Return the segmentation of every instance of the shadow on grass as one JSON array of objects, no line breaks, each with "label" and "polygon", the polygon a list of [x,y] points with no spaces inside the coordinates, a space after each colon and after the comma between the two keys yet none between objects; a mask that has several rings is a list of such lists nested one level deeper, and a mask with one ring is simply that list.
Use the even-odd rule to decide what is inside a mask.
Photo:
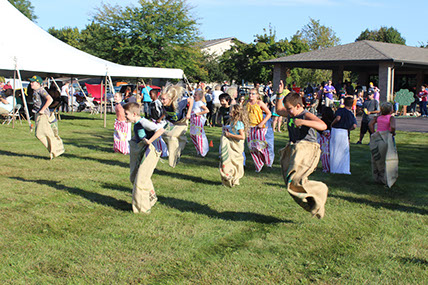
[{"label": "shadow on grass", "polygon": [[111,207],[117,210],[124,211],[131,211],[132,207],[131,204],[125,201],[121,200],[108,196],[97,193],[91,192],[86,191],[82,189],[69,187],[61,184],[57,181],[45,180],[29,180],[19,177],[9,177],[9,178],[24,182],[35,183],[42,185],[44,185],[55,188],[57,190],[65,191],[74,194],[78,195],[88,200],[88,201],[102,205]]},{"label": "shadow on grass", "polygon": [[104,183],[100,186],[103,187],[105,189],[120,191],[131,193],[132,193],[132,185],[130,182],[129,185],[131,186],[127,187],[118,184],[108,183]]},{"label": "shadow on grass", "polygon": [[402,262],[404,264],[411,263],[416,264],[420,264],[426,266],[428,266],[428,261],[425,259],[416,258],[402,257],[398,257],[398,260]]},{"label": "shadow on grass", "polygon": [[423,209],[411,206],[405,206],[391,203],[381,202],[377,202],[362,198],[350,197],[341,195],[333,194],[329,194],[329,197],[334,198],[345,200],[350,202],[353,203],[363,204],[368,205],[374,208],[383,208],[391,210],[406,212],[411,212],[423,215],[427,215],[428,211]]},{"label": "shadow on grass", "polygon": [[12,156],[23,157],[27,157],[31,158],[40,159],[48,160],[49,159],[49,155],[48,152],[46,156],[41,156],[29,154],[19,153],[12,152],[10,151],[0,150],[0,155]]},{"label": "shadow on grass", "polygon": [[89,121],[97,120],[101,120],[103,119],[98,116],[94,115],[86,117],[84,116],[75,116],[69,113],[60,113],[61,119],[62,120],[91,120]]},{"label": "shadow on grass", "polygon": [[115,160],[96,158],[76,155],[74,154],[65,153],[61,156],[69,158],[76,158],[86,160],[91,160],[108,165],[119,166],[127,168],[129,168],[129,163],[125,163],[117,160]]},{"label": "shadow on grass", "polygon": [[156,169],[155,172],[155,174],[164,175],[162,176],[170,177],[174,178],[188,180],[197,183],[205,184],[210,185],[221,185],[221,181],[215,181],[207,180],[197,176],[193,176],[185,174],[169,172],[162,170]]},{"label": "shadow on grass", "polygon": [[76,147],[81,147],[86,148],[92,150],[111,153],[113,152],[113,143],[108,147],[100,145],[102,144],[97,143],[89,144],[79,143],[74,140],[63,139],[64,146],[65,145],[72,145]]},{"label": "shadow on grass", "polygon": [[174,208],[182,212],[190,212],[198,214],[205,215],[211,218],[215,218],[228,221],[249,221],[266,224],[281,223],[294,223],[293,221],[287,220],[282,220],[275,217],[254,213],[246,212],[235,212],[231,211],[221,212],[214,210],[207,205],[203,205],[195,202],[169,197],[162,196],[158,196],[158,202],[172,208]]}]

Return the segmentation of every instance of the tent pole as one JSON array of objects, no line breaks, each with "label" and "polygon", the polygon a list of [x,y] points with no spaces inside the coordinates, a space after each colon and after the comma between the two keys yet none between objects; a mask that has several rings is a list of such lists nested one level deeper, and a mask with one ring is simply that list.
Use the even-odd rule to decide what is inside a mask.
[{"label": "tent pole", "polygon": [[71,102],[71,111],[73,115],[74,113],[74,101],[73,86],[73,80],[71,76],[70,79],[70,86],[69,93],[72,93],[70,94]]},{"label": "tent pole", "polygon": [[[114,86],[110,75],[108,75],[108,80],[111,91],[114,97],[115,93]],[[111,109],[114,114],[114,102],[111,102]]]},{"label": "tent pole", "polygon": [[101,80],[100,89],[101,87],[100,95],[101,93],[100,97],[101,95],[100,100],[100,118],[104,117],[103,116],[103,95],[102,97],[103,93],[103,86],[102,77]]},{"label": "tent pole", "polygon": [[[12,111],[14,114],[15,108],[15,99],[16,101],[15,88],[16,74],[16,70],[14,70],[14,74],[13,89],[13,107]],[[14,130],[15,124],[15,117],[13,114],[12,119],[12,127]]]},{"label": "tent pole", "polygon": [[104,101],[104,128],[106,128],[106,121],[107,105],[107,75],[106,75],[104,80],[105,84],[105,87],[104,91],[105,89],[104,96],[105,96]]},{"label": "tent pole", "polygon": [[29,124],[30,130],[31,131],[33,130],[33,126],[32,126],[30,118],[28,109],[24,91],[22,87],[22,81],[19,69],[16,69],[18,76],[20,83],[21,81],[21,85],[22,101],[23,101],[26,114],[27,120]]}]

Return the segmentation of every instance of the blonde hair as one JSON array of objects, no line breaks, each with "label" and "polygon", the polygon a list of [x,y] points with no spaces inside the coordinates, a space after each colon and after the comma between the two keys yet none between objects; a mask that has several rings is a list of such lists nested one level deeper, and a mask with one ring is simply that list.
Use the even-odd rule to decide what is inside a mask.
[{"label": "blonde hair", "polygon": [[236,93],[237,96],[237,88],[234,86],[230,87],[229,87],[226,92],[226,93],[230,95],[233,100],[234,98]]},{"label": "blonde hair", "polygon": [[256,91],[257,95],[257,100],[261,100],[261,97],[259,92],[257,88],[252,88],[248,91],[251,93],[251,91],[254,91],[252,90]]},{"label": "blonde hair", "polygon": [[232,104],[230,108],[230,115],[231,125],[236,125],[237,122],[240,121],[244,124],[244,130],[245,134],[247,134],[249,129],[250,124],[249,122],[248,113],[246,109],[242,105],[238,104]]},{"label": "blonde hair", "polygon": [[201,90],[196,90],[194,96],[200,96],[202,102],[206,103],[205,96],[204,97],[204,92]]},{"label": "blonde hair", "polygon": [[388,115],[392,113],[393,109],[393,105],[389,102],[386,102],[382,103],[380,107],[381,113],[381,115]]},{"label": "blonde hair", "polygon": [[162,90],[161,95],[166,95],[168,99],[170,99],[174,111],[177,110],[178,104],[178,102],[182,97],[185,91],[185,89],[182,84],[178,83],[178,84],[167,83],[165,87]]}]

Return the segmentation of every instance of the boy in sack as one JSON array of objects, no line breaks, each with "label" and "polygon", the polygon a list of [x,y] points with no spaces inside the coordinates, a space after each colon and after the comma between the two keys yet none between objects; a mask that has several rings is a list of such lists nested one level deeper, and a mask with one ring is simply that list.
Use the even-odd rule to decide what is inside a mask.
[{"label": "boy in sack", "polygon": [[287,117],[287,125],[290,138],[289,144],[284,148],[280,150],[281,162],[283,177],[289,193],[298,204],[313,215],[319,218],[323,217],[325,213],[325,203],[327,198],[328,188],[325,184],[321,182],[308,180],[308,176],[314,171],[318,164],[320,157],[320,147],[317,141],[317,137],[316,130],[321,131],[326,130],[327,127],[325,123],[313,114],[305,110],[300,95],[294,92],[290,93],[284,98],[283,94],[284,88],[284,84],[281,79],[279,87],[276,106],[277,114]]},{"label": "boy in sack", "polygon": [[133,184],[132,201],[133,213],[142,213],[149,214],[151,211],[151,207],[156,203],[157,199],[152,182],[151,177],[160,157],[161,152],[158,152],[152,144],[155,140],[161,136],[164,131],[162,127],[140,116],[140,104],[133,102],[131,102],[124,105],[125,115],[126,118],[129,122],[134,123],[134,136],[130,142],[130,180]]}]

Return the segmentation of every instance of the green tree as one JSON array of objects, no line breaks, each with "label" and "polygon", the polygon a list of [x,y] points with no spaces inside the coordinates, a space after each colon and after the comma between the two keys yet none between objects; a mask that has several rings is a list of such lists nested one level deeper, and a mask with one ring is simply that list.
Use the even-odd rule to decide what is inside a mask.
[{"label": "green tree", "polygon": [[29,0],[7,0],[23,14],[28,18],[33,21],[36,22],[37,18],[39,18],[35,15],[34,11],[34,7]]},{"label": "green tree", "polygon": [[[336,35],[332,28],[322,25],[319,20],[317,20],[310,18],[309,24],[307,24],[292,37],[292,42],[295,41],[295,53],[307,52],[338,45],[340,43],[340,39]],[[287,83],[296,82],[297,86],[303,87],[310,83],[319,83],[331,79],[332,73],[330,70],[323,70],[300,68],[295,68],[290,71],[290,75],[287,79]]]},{"label": "green tree", "polygon": [[276,41],[276,34],[272,27],[269,27],[269,32],[264,28],[264,34],[260,35],[255,35],[254,43],[248,44],[236,41],[234,46],[223,54],[220,59],[220,64],[222,65],[224,72],[229,78],[231,80],[241,81],[242,80],[253,82],[266,82],[272,79],[273,73],[273,66],[263,64],[260,62],[267,60],[291,54],[293,53],[293,46],[287,39]]},{"label": "green tree", "polygon": [[371,30],[367,29],[362,32],[356,40],[357,41],[365,40],[369,40],[381,42],[392,43],[404,45],[406,44],[406,41],[396,29],[392,27],[383,27],[383,25],[380,29],[376,30]]},{"label": "green tree", "polygon": [[297,32],[297,35],[301,37],[302,40],[307,42],[310,50],[317,50],[321,48],[326,48],[338,45],[340,43],[340,39],[336,35],[332,28],[321,25],[319,20],[315,20],[311,18],[310,19],[309,23],[304,26],[301,30]]},{"label": "green tree", "polygon": [[[182,68],[189,77],[193,76],[195,80],[206,77],[206,71],[200,69],[202,54],[196,46],[200,42],[198,26],[196,21],[192,16],[191,8],[185,0],[140,0],[137,6],[122,7],[105,4],[98,8],[93,20],[92,27],[87,32],[89,38],[95,39],[100,37],[113,44],[98,46],[102,50],[90,52],[95,53],[110,54],[109,59],[119,63],[140,66],[150,66],[172,68]],[[101,35],[94,34],[92,28],[101,31]]]},{"label": "green tree", "polygon": [[49,33],[60,40],[74,47],[82,50],[83,49],[82,42],[82,35],[77,27],[74,28],[68,27],[63,28],[59,29],[55,29],[54,27],[50,27],[48,30],[48,34]]}]

